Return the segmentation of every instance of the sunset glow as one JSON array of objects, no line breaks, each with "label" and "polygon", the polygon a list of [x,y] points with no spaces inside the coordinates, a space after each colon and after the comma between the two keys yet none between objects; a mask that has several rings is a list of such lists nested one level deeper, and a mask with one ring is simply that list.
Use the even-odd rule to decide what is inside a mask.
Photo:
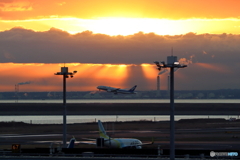
[{"label": "sunset glow", "polygon": [[163,19],[141,18],[113,18],[115,17],[107,18],[90,19],[68,18],[54,18],[41,19],[19,20],[0,20],[0,31],[8,30],[16,26],[37,31],[46,31],[52,28],[57,28],[72,34],[80,33],[87,30],[91,31],[94,33],[106,34],[111,36],[122,35],[131,35],[139,32],[148,33],[154,33],[160,35],[174,35],[185,34],[191,32],[199,34],[208,33],[216,34],[227,33],[239,34],[240,23],[240,19],[191,19],[179,20]]},{"label": "sunset glow", "polygon": [[[20,88],[27,92],[36,90],[39,91],[62,91],[62,76],[55,76],[54,73],[59,72],[61,67],[66,66],[68,67],[70,72],[77,70],[77,74],[71,79],[70,77],[67,81],[69,90],[72,91],[80,91],[78,90],[87,91],[92,91],[96,90],[96,86],[101,85],[110,85],[125,88],[132,87],[126,85],[129,76],[128,74],[130,69],[132,65],[118,64],[83,64],[79,63],[55,64],[27,64],[3,63],[0,69],[1,74],[0,79],[4,81],[8,79],[3,85],[5,87],[0,89],[7,91],[14,91],[14,85],[19,84],[21,85]],[[152,65],[145,65],[144,70],[151,71]],[[137,75],[143,78],[151,78],[150,76],[146,77],[146,75]],[[140,64],[137,69],[141,70]]]},{"label": "sunset glow", "polygon": [[1,13],[0,20],[0,31],[8,30],[16,26],[34,30],[35,31],[46,31],[53,27],[66,31],[72,34],[79,33],[88,30],[94,33],[98,33],[110,35],[128,35],[140,32],[147,33],[151,33],[152,32],[159,35],[177,35],[192,32],[200,34],[205,33],[219,34],[226,33],[239,34],[240,20],[239,21],[238,7],[240,2],[236,0],[231,0],[226,4],[224,0],[200,1],[194,1],[187,0],[179,2],[163,0],[156,1],[154,0],[144,0],[140,2],[137,0],[126,1],[118,0],[113,1],[107,0],[102,1],[98,0],[86,1],[82,1],[70,0],[66,1],[54,0],[49,1],[29,0],[16,0],[14,1],[0,1],[0,9]]},{"label": "sunset glow", "polygon": [[156,78],[158,74],[158,71],[155,65],[153,64],[141,64],[141,65],[145,78],[152,79]]},{"label": "sunset glow", "polygon": [[[227,88],[239,88],[239,69],[240,37],[239,0],[213,0],[209,1],[195,0],[174,1],[164,0],[93,0],[89,1],[85,0],[53,0],[49,1],[43,0],[0,0],[0,87],[1,91],[14,91],[14,85],[23,82],[32,82],[20,87],[27,91],[61,91],[62,77],[53,75],[65,65],[69,67],[69,71],[78,71],[74,78],[67,80],[69,91],[94,91],[98,85],[104,85],[116,87],[129,88],[138,84],[138,90],[156,90],[156,78],[159,74],[163,82],[161,88],[167,88],[167,70],[158,71],[153,61],[166,61],[167,56],[176,55],[180,63],[188,65],[187,69],[176,72],[177,84],[177,89],[211,89],[222,88],[222,83]],[[199,84],[204,81],[205,85]]]}]

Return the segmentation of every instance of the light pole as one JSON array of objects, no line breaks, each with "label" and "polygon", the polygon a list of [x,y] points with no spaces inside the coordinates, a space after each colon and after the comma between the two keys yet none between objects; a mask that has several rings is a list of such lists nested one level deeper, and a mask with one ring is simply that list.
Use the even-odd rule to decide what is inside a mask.
[{"label": "light pole", "polygon": [[173,160],[175,159],[175,127],[174,114],[175,110],[174,105],[174,68],[183,68],[188,66],[186,65],[180,65],[178,61],[177,60],[177,56],[168,56],[167,59],[167,63],[166,65],[164,61],[161,62],[161,64],[157,61],[153,62],[157,65],[157,68],[160,72],[161,68],[170,68],[170,159]]},{"label": "light pole", "polygon": [[67,122],[66,117],[67,112],[66,109],[66,78],[73,78],[73,75],[77,73],[77,71],[69,72],[68,71],[68,67],[61,67],[61,72],[54,73],[56,74],[54,75],[63,75],[63,147],[66,147],[66,131],[67,129],[66,122],[67,124],[66,120]]}]

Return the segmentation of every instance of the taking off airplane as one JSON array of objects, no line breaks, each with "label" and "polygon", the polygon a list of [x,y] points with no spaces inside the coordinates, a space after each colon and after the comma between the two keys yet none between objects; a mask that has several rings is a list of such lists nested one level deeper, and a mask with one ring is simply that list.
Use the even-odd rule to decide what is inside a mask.
[{"label": "taking off airplane", "polygon": [[117,88],[106,86],[98,86],[97,89],[109,92],[113,92],[115,94],[121,93],[124,94],[135,94],[137,93],[133,91],[136,89],[137,85],[136,85],[134,86],[130,89],[129,90]]}]

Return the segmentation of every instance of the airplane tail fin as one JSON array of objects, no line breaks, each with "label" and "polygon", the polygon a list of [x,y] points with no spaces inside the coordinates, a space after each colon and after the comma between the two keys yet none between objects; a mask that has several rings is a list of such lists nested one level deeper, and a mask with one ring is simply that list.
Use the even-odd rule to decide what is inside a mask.
[{"label": "airplane tail fin", "polygon": [[74,148],[74,144],[76,140],[74,137],[72,138],[71,138],[69,143],[67,147],[68,148]]},{"label": "airplane tail fin", "polygon": [[99,130],[100,138],[108,139],[111,138],[107,135],[105,130],[103,126],[101,121],[99,120],[98,119],[98,124]]},{"label": "airplane tail fin", "polygon": [[135,88],[136,90],[137,85],[134,86],[130,89],[129,90],[130,92],[134,92]]}]

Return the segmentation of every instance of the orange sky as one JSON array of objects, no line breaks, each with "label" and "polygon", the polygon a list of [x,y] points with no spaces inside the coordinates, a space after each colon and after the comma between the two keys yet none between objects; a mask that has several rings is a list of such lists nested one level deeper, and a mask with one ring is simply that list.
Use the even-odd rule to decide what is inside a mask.
[{"label": "orange sky", "polygon": [[[103,85],[119,87],[129,88],[136,84],[145,79],[150,80],[154,80],[158,72],[153,64],[143,65],[135,65],[113,64],[91,64],[72,63],[68,64],[64,64],[69,68],[69,72],[77,71],[77,74],[72,78],[67,79],[68,91],[95,91],[98,85]],[[60,72],[61,67],[63,67],[63,64],[50,64],[30,63],[26,64],[16,63],[2,63],[0,70],[1,87],[1,91],[14,91],[14,85],[19,84],[20,91],[62,91],[62,76],[54,75],[54,73]],[[155,89],[155,84],[148,84],[146,81],[145,84],[139,87],[142,91],[150,88]]]},{"label": "orange sky", "polygon": [[[174,47],[174,52],[179,58],[185,58],[188,62],[193,61],[188,68],[176,73],[179,85],[176,84],[176,89],[206,89],[229,88],[239,88],[238,70],[239,64],[240,23],[239,15],[240,0],[234,0],[160,0],[45,0],[0,0],[0,81],[1,91],[13,91],[15,84],[23,82],[32,82],[22,86],[27,91],[61,91],[62,82],[61,77],[52,75],[60,70],[60,66],[67,61],[71,71],[77,70],[78,72],[75,78],[71,79],[68,85],[70,91],[89,90],[96,90],[97,85],[107,85],[125,88],[129,88],[138,83],[138,90],[156,90],[156,78],[158,72],[152,62],[156,60],[165,60],[170,52],[170,48]],[[161,75],[163,88],[167,88],[167,72]],[[202,82],[206,82],[203,86]]]},{"label": "orange sky", "polygon": [[[156,81],[158,74],[160,77],[160,84],[161,90],[167,90],[169,71],[167,70],[164,72],[159,72],[154,64],[130,64],[126,65],[122,64],[107,64],[67,63],[65,65],[69,68],[69,72],[77,71],[73,78],[67,78],[67,91],[97,91],[97,86],[102,85],[125,88],[130,88],[135,85],[138,85],[137,90],[141,91],[144,90],[156,90]],[[44,92],[62,91],[62,76],[58,75],[54,75],[54,73],[59,72],[64,65],[64,64],[54,64],[30,63],[26,64],[18,63],[1,63],[0,73],[1,85],[1,92],[14,92],[14,88],[16,84],[19,84],[19,91],[21,92],[46,91]],[[187,68],[181,69],[175,71],[175,89],[180,90],[197,90],[212,89],[223,88],[231,85],[235,86],[238,81],[237,77],[227,65],[200,63],[189,64]],[[229,80],[233,83],[228,83]],[[225,78],[229,79],[227,82]],[[234,79],[233,73],[235,77]]]},{"label": "orange sky", "polygon": [[61,29],[73,34],[87,30],[93,31],[93,33],[101,33],[111,35],[127,35],[136,33],[140,31],[146,33],[153,32],[160,35],[168,35],[185,34],[189,32],[193,32],[198,34],[207,33],[212,33],[216,34],[225,33],[239,34],[240,23],[239,16],[239,12],[240,0],[230,0],[226,2],[225,0],[214,0],[204,1],[198,0],[194,1],[190,0],[174,0],[170,1],[166,0],[99,0],[53,0],[49,1],[35,0],[2,0],[0,3],[0,31],[8,30],[16,26],[20,26],[24,28],[31,29],[38,31],[44,31],[48,30],[52,27]]}]

